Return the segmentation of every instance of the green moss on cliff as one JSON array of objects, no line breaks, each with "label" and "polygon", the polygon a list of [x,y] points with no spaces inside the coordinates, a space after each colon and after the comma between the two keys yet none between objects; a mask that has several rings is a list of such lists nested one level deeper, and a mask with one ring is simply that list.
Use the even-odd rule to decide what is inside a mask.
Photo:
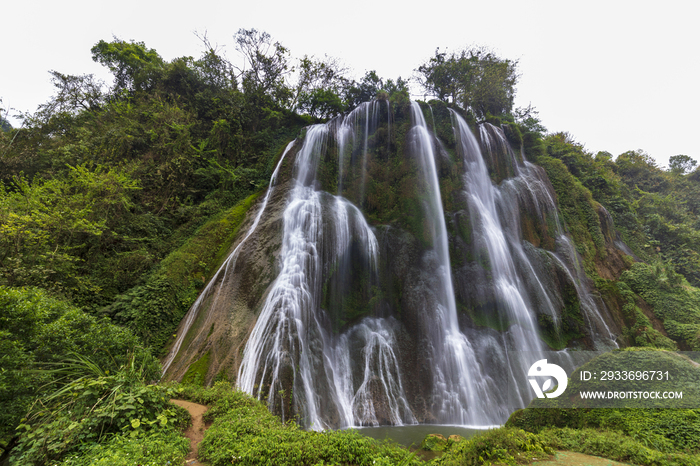
[{"label": "green moss on cliff", "polygon": [[[690,286],[686,280],[669,266],[635,263],[630,269],[622,274],[620,286],[627,284],[630,290],[637,294],[653,307],[654,315],[663,322],[663,326],[669,337],[678,344],[681,348],[691,350],[700,350],[700,289]],[[640,318],[641,322],[648,330],[649,326]],[[663,346],[669,346],[668,342],[662,340]]]},{"label": "green moss on cliff", "polygon": [[568,170],[566,166],[560,160],[545,156],[541,156],[537,161],[545,170],[555,190],[559,207],[565,223],[575,242],[577,251],[581,254],[584,261],[584,267],[587,274],[592,277],[598,276],[595,270],[595,259],[602,259],[606,257],[605,243],[596,206],[596,202],[593,198],[590,191],[581,184]]},{"label": "green moss on cliff", "polygon": [[203,385],[210,366],[210,361],[211,351],[207,351],[200,359],[190,365],[187,371],[182,378],[182,384]]}]

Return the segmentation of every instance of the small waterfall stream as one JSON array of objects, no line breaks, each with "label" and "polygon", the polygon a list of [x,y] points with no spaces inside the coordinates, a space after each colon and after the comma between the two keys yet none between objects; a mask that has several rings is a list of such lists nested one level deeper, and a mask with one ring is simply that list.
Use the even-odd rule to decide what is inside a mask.
[{"label": "small waterfall stream", "polygon": [[436,309],[428,311],[426,323],[430,330],[434,364],[435,368],[433,378],[433,397],[436,401],[436,416],[439,422],[469,425],[493,424],[491,417],[483,408],[493,404],[486,386],[488,382],[478,364],[472,345],[459,329],[449,254],[447,231],[435,161],[434,146],[421,109],[418,103],[413,102],[411,106],[413,125],[408,137],[412,152],[419,160],[425,184],[426,199],[424,207],[429,226],[433,249],[429,254],[434,255],[437,263],[438,282],[441,287],[438,293],[438,304]]},{"label": "small waterfall stream", "polygon": [[233,273],[241,248],[248,238],[254,233],[267,206],[269,200],[273,193],[278,174],[285,157],[294,145],[295,141],[291,141],[286,147],[271,177],[268,189],[258,212],[253,223],[243,239],[223,263],[214,275],[209,281],[205,288],[185,315],[182,327],[179,331],[177,338],[170,350],[163,363],[162,375],[167,372],[178,353],[184,340],[200,310],[203,302],[216,290],[218,295],[227,273]]},{"label": "small waterfall stream", "polygon": [[502,225],[499,215],[499,206],[503,204],[504,198],[499,189],[492,184],[479,144],[463,119],[456,112],[451,112],[454,122],[458,151],[464,160],[465,168],[465,188],[468,194],[468,201],[474,241],[473,248],[475,256],[485,263],[490,270],[498,313],[508,329],[503,334],[503,345],[508,358],[503,370],[510,375],[513,381],[512,387],[519,402],[523,404],[530,399],[529,392],[523,394],[521,384],[516,383],[518,379],[522,380],[531,364],[509,352],[525,352],[531,355],[540,353],[544,350],[534,318],[535,314],[527,294],[522,278],[516,268],[514,257],[518,257],[529,265],[527,258],[523,252],[520,238],[513,238]]}]

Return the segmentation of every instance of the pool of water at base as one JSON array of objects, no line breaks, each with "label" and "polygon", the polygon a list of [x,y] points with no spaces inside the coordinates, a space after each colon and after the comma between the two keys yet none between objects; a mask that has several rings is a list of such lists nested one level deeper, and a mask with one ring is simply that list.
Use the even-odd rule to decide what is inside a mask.
[{"label": "pool of water at base", "polygon": [[415,448],[420,447],[422,441],[428,434],[442,434],[446,439],[450,435],[459,435],[465,438],[469,438],[484,430],[500,427],[501,426],[471,426],[449,425],[427,424],[419,425],[390,426],[368,427],[354,427],[360,434],[380,440],[390,439],[409,448],[412,444]]}]

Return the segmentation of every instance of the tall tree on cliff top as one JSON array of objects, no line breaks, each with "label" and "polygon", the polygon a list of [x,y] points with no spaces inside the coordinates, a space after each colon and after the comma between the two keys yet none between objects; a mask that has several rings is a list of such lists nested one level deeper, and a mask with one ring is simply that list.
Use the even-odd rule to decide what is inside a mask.
[{"label": "tall tree on cliff top", "polygon": [[269,34],[265,32],[259,32],[254,29],[248,30],[240,29],[235,36],[237,50],[243,56],[245,64],[240,68],[238,78],[242,81],[243,91],[248,94],[256,94],[263,100],[270,99],[275,106],[285,107],[292,96],[291,90],[287,85],[285,80],[291,72],[289,61],[289,51],[278,42],[274,42]]},{"label": "tall tree on cliff top", "polygon": [[509,113],[512,109],[518,75],[516,71],[517,61],[500,58],[490,51],[484,48],[473,47],[449,54],[436,50],[435,55],[418,68],[419,80],[427,92],[441,100],[451,102],[473,111],[478,118],[483,118],[489,115],[500,115]]}]

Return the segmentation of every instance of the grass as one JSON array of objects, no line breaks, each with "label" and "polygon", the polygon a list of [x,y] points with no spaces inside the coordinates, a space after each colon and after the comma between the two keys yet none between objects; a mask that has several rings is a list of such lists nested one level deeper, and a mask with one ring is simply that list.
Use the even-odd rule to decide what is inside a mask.
[{"label": "grass", "polygon": [[244,393],[233,389],[230,384],[222,382],[211,388],[185,386],[181,396],[192,401],[209,405],[209,409],[205,415],[205,421],[212,423],[199,447],[199,459],[213,466],[234,464],[241,465],[272,465],[276,466],[336,464],[359,465],[416,465],[424,463],[406,449],[394,443],[380,442],[364,436],[353,430],[316,432],[302,430],[295,422],[283,423],[268,411],[266,406]]},{"label": "grass", "polygon": [[58,464],[62,466],[131,466],[135,465],[148,466],[157,466],[180,465],[184,463],[185,457],[189,451],[189,439],[184,438],[177,432],[173,430],[157,431],[137,436],[125,435],[116,435],[111,437],[105,442],[91,445],[83,450],[80,454],[71,455]]}]

